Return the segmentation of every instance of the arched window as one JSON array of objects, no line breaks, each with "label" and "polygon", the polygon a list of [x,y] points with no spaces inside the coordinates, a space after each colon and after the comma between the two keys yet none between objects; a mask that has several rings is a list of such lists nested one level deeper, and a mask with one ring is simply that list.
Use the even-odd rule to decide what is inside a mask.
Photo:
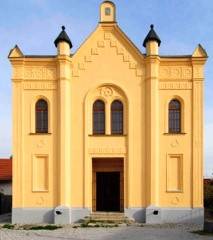
[{"label": "arched window", "polygon": [[116,100],[112,102],[111,107],[111,134],[123,134],[123,105],[121,101],[117,100]]},{"label": "arched window", "polygon": [[36,110],[36,133],[48,133],[48,105],[46,101],[42,99],[39,99],[36,103],[35,112]]},{"label": "arched window", "polygon": [[111,14],[111,9],[108,7],[106,7],[105,10],[105,15],[108,16]]},{"label": "arched window", "polygon": [[103,101],[99,100],[98,100],[94,102],[93,107],[93,134],[105,134],[105,103]]},{"label": "arched window", "polygon": [[181,131],[181,103],[176,99],[174,99],[170,101],[169,106],[169,133],[180,133]]}]

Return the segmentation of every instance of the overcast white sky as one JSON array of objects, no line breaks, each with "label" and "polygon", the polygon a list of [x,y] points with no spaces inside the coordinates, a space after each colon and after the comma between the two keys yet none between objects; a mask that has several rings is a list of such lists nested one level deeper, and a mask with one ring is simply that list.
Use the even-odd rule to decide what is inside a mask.
[{"label": "overcast white sky", "polygon": [[[75,51],[86,37],[93,31],[96,26],[99,19],[99,4],[102,2],[98,0],[37,0],[9,0],[5,1],[1,1],[0,22],[0,107],[1,111],[0,120],[0,157],[7,157],[11,155],[11,80],[11,68],[7,57],[10,49],[17,43],[25,54],[55,54],[56,50],[53,44],[54,40],[61,30],[61,25],[66,25],[66,30],[70,37],[74,46],[73,51]],[[201,43],[208,52],[209,58],[206,65],[205,100],[205,175],[210,177],[213,172],[213,106],[212,102],[213,88],[213,25],[213,0],[151,0],[147,1],[135,0],[116,0],[117,12],[117,19],[120,26],[143,53],[144,49],[142,46],[143,40],[148,32],[150,23],[153,23],[158,34],[162,41],[160,49],[160,54],[191,54],[198,43]]]}]

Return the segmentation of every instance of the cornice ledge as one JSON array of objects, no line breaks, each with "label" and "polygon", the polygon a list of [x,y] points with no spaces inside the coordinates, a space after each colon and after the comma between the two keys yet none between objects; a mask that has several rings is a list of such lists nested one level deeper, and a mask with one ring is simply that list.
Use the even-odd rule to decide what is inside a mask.
[{"label": "cornice ledge", "polygon": [[60,62],[64,62],[62,61],[66,62],[69,61],[67,62],[72,62],[72,57],[71,56],[63,55],[58,55],[56,58],[57,61]]}]

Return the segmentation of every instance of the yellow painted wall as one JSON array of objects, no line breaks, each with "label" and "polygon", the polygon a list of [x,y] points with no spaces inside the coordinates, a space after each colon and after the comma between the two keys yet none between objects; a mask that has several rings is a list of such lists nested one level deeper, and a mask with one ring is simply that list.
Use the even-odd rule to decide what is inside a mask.
[{"label": "yellow painted wall", "polygon": [[[92,207],[92,157],[124,157],[124,207],[146,207],[150,205],[166,207],[202,207],[202,181],[203,149],[202,140],[203,122],[203,66],[207,57],[203,48],[199,44],[192,56],[184,57],[164,57],[153,53],[158,53],[155,42],[151,42],[147,47],[147,55],[141,53],[120,29],[115,22],[115,16],[105,21],[105,17],[101,15],[100,22],[95,30],[74,54],[70,56],[66,43],[59,43],[58,55],[54,57],[26,57],[17,46],[11,50],[9,56],[13,71],[12,77],[13,93],[13,207],[54,207],[61,205],[76,207]],[[92,136],[92,104],[97,99],[103,99],[106,104],[106,136]],[[110,136],[110,103],[115,99],[120,99],[124,105],[124,136]],[[48,100],[49,114],[49,134],[35,134],[35,103],[40,97]],[[182,106],[182,134],[168,134],[168,102],[174,98],[180,99]],[[104,6],[110,3],[103,3],[101,13],[104,14]],[[110,6],[114,13],[114,4]]]}]

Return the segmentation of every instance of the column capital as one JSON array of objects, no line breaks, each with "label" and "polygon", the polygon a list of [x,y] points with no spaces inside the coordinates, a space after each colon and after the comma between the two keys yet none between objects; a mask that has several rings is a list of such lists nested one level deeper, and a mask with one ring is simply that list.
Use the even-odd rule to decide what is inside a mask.
[{"label": "column capital", "polygon": [[145,63],[159,63],[160,62],[160,58],[159,55],[149,55],[145,57]]},{"label": "column capital", "polygon": [[57,59],[58,76],[58,80],[61,81],[67,80],[68,82],[71,78],[71,67],[72,69],[71,62],[72,62],[70,57],[66,56],[62,55],[64,56],[58,56]]},{"label": "column capital", "polygon": [[59,63],[68,62],[72,62],[72,58],[70,56],[64,55],[58,55],[56,58]]},{"label": "column capital", "polygon": [[203,81],[204,79],[204,65],[199,63],[198,65],[197,63],[192,65],[193,72],[192,77],[193,81]]}]

